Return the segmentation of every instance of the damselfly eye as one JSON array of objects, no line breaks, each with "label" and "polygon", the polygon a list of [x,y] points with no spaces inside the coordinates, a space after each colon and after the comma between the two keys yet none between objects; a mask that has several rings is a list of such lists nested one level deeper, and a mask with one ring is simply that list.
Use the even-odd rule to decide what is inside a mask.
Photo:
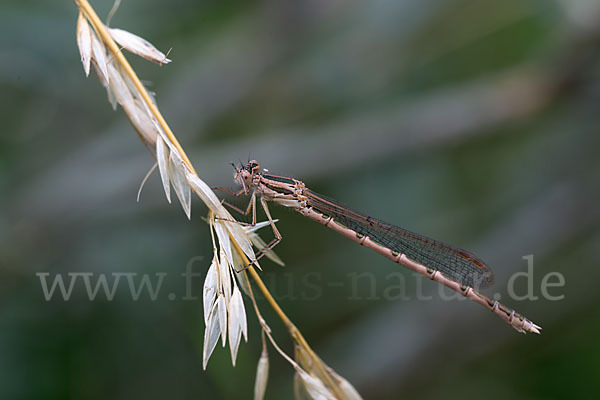
[{"label": "damselfly eye", "polygon": [[260,169],[260,165],[257,161],[253,160],[247,164],[247,170],[253,172],[258,172]]}]

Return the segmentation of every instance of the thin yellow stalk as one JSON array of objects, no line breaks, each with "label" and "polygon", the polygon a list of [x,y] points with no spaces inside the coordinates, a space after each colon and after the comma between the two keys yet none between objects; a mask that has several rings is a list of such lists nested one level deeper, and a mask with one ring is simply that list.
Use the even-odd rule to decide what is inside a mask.
[{"label": "thin yellow stalk", "polygon": [[[298,329],[284,312],[273,297],[256,271],[251,264],[248,270],[253,279],[267,301],[287,328],[294,341],[304,348],[313,360],[313,365],[317,367],[322,377],[330,388],[334,391],[336,396],[341,399],[344,398],[343,394],[336,382],[332,379],[330,374],[325,369],[321,360],[308,344],[306,340]],[[250,264],[250,262],[243,251],[239,246],[236,241],[232,240],[232,242],[244,264]]]}]

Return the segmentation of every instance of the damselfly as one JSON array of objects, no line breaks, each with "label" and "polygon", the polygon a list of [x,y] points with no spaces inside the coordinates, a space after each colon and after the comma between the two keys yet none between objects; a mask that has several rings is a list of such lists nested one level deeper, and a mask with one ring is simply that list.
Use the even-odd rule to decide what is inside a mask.
[{"label": "damselfly", "polygon": [[223,188],[217,188],[237,196],[250,194],[250,200],[246,209],[242,210],[224,201],[224,203],[243,214],[247,215],[252,211],[252,225],[256,225],[256,201],[257,195],[273,230],[274,239],[256,255],[258,260],[281,241],[282,236],[275,225],[266,202],[271,201],[291,208],[354,241],[441,284],[482,305],[501,317],[518,331],[539,333],[541,328],[513,310],[474,289],[490,287],[494,280],[493,273],[485,263],[469,252],[406,230],[360,213],[349,208],[332,199],[316,193],[306,187],[302,181],[296,179],[268,174],[261,171],[260,164],[254,160],[235,168],[234,180],[243,188],[235,193]]}]

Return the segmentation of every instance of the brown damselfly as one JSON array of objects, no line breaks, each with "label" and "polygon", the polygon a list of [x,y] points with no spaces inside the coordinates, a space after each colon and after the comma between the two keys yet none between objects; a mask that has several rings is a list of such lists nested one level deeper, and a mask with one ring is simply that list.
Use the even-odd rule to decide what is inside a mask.
[{"label": "brown damselfly", "polygon": [[250,200],[246,209],[242,210],[226,202],[225,204],[246,215],[252,212],[252,225],[256,225],[256,201],[258,196],[275,236],[273,240],[257,254],[256,261],[269,251],[282,240],[282,236],[276,227],[269,210],[267,200],[293,209],[317,222],[382,255],[459,293],[469,299],[478,303],[492,311],[520,332],[540,333],[540,327],[513,310],[474,289],[490,287],[494,280],[493,273],[485,263],[469,252],[406,230],[355,211],[332,199],[316,193],[306,187],[302,181],[296,179],[268,174],[261,171],[260,164],[253,160],[239,167],[234,166],[236,171],[234,179],[243,188],[235,193],[223,188],[217,188],[234,195],[250,195]]}]

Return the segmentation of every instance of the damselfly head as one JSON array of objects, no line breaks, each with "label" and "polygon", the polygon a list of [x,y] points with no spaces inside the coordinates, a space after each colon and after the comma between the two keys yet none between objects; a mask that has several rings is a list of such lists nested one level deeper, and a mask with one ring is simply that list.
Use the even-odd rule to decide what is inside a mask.
[{"label": "damselfly head", "polygon": [[245,165],[240,165],[240,167],[236,167],[234,166],[235,170],[234,179],[238,184],[244,188],[246,192],[249,192],[249,188],[252,187],[254,174],[259,173],[260,171],[260,164],[256,160],[252,160]]}]

